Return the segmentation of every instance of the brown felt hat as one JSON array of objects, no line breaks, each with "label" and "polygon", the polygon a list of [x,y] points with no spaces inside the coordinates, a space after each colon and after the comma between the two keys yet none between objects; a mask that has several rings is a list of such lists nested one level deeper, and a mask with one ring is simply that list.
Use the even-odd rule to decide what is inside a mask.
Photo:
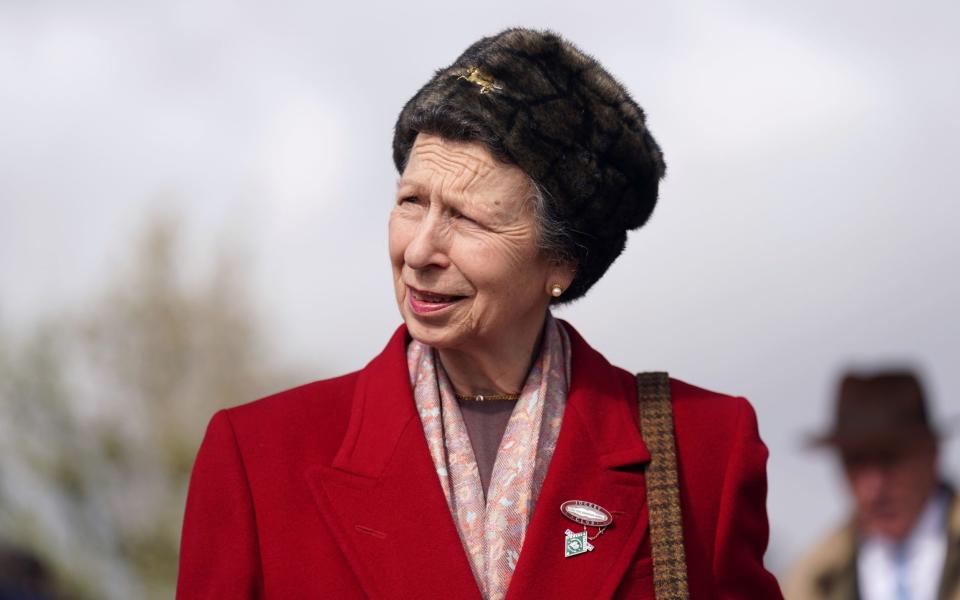
[{"label": "brown felt hat", "polygon": [[575,279],[563,295],[564,302],[582,296],[604,273],[625,247],[627,232],[645,224],[657,202],[659,182],[666,172],[663,154],[647,127],[645,113],[624,87],[600,63],[554,32],[513,28],[475,42],[450,65],[440,69],[405,105],[396,123],[393,150],[395,166],[402,173],[418,132],[426,132],[457,140],[482,142],[502,161],[517,165],[544,190],[551,219],[563,223],[569,238],[564,241],[565,255],[578,265]]},{"label": "brown felt hat", "polygon": [[833,428],[828,432],[810,439],[812,446],[833,447],[845,454],[862,454],[896,456],[918,445],[936,441],[939,435],[930,422],[924,391],[918,377],[910,371],[887,371],[869,375],[847,374],[841,380],[838,390]]}]

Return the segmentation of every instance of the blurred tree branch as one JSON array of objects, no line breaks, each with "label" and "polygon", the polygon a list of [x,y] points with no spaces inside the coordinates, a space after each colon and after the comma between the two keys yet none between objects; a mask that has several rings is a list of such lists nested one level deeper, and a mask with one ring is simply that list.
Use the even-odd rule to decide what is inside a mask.
[{"label": "blurred tree branch", "polygon": [[172,598],[182,513],[190,468],[208,419],[218,408],[249,400],[295,382],[295,377],[277,372],[262,356],[264,345],[246,287],[244,264],[233,255],[220,251],[212,267],[191,286],[177,257],[179,238],[176,220],[157,217],[144,230],[131,264],[87,310],[41,323],[20,343],[0,337],[0,537],[32,548],[54,566],[70,595],[101,598]]}]

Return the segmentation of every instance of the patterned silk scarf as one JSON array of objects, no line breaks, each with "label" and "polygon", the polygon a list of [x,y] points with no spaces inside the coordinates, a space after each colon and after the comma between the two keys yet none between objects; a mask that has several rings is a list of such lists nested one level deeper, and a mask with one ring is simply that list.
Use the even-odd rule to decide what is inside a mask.
[{"label": "patterned silk scarf", "polygon": [[416,404],[433,461],[470,564],[483,597],[489,600],[498,600],[505,597],[519,555],[534,506],[555,448],[565,408],[569,377],[570,348],[567,334],[555,319],[548,313],[539,357],[533,363],[499,446],[486,499],[468,434],[451,384],[436,358],[432,348],[414,340],[407,348],[408,366]]}]

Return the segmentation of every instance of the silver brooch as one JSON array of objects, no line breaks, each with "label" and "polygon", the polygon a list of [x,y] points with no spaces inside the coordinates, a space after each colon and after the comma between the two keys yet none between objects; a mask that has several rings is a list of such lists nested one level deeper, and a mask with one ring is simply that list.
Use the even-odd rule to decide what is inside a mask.
[{"label": "silver brooch", "polygon": [[[584,526],[584,530],[580,532],[574,532],[568,528],[565,532],[564,549],[564,558],[570,557],[594,550],[594,546],[590,543],[602,534],[613,523],[613,516],[608,510],[594,503],[581,500],[568,500],[561,504],[561,512],[568,519]],[[591,536],[588,527],[594,527],[598,529],[597,533]]]}]

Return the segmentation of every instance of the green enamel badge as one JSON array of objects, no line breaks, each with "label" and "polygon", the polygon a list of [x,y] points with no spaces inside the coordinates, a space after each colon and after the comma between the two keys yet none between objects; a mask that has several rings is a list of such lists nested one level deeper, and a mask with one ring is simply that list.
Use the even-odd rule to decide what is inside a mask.
[{"label": "green enamel badge", "polygon": [[593,545],[588,542],[588,534],[586,530],[576,533],[568,529],[565,532],[565,549],[564,554],[565,558],[575,556],[590,551],[594,549]]}]

